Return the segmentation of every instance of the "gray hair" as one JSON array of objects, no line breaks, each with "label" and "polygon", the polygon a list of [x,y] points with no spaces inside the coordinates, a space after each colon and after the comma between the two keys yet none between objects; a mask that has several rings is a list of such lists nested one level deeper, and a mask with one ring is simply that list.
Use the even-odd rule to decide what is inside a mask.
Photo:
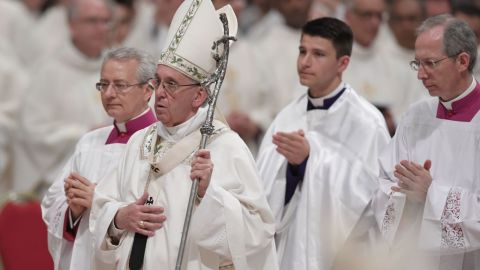
[{"label": "gray hair", "polygon": [[418,35],[435,27],[440,26],[444,26],[443,41],[444,52],[449,57],[454,57],[463,52],[467,53],[470,57],[470,62],[467,70],[471,73],[476,63],[477,53],[476,35],[467,23],[448,14],[442,14],[426,19],[418,29],[416,34]]},{"label": "gray hair", "polygon": [[157,64],[153,57],[147,53],[143,51],[134,48],[126,47],[122,47],[120,48],[114,49],[108,52],[105,57],[103,61],[102,68],[104,64],[111,60],[120,61],[124,61],[135,60],[139,63],[136,75],[138,82],[146,82],[150,79],[155,78],[156,72]]}]

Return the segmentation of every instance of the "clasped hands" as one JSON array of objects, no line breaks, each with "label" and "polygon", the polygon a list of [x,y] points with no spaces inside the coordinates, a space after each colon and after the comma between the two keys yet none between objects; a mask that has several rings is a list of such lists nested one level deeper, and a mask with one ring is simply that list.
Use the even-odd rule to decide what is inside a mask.
[{"label": "clasped hands", "polygon": [[71,172],[64,182],[64,191],[67,199],[67,203],[70,209],[73,219],[75,220],[82,215],[84,211],[91,208],[94,191],[96,184],[92,183],[88,179],[75,172]]},{"label": "clasped hands", "polygon": [[427,193],[432,181],[432,178],[430,172],[431,164],[431,160],[426,160],[423,165],[414,162],[403,160],[395,166],[394,176],[398,179],[398,186],[394,186],[390,189],[393,191],[402,193],[406,195],[408,199],[414,202],[424,203],[426,199]]}]

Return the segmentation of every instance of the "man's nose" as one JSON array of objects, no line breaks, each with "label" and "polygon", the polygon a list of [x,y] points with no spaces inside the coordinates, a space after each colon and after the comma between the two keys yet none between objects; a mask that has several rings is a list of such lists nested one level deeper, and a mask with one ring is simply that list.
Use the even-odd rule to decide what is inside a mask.
[{"label": "man's nose", "polygon": [[418,66],[417,77],[419,80],[426,79],[428,76],[427,71],[426,73],[425,67],[421,64]]},{"label": "man's nose", "polygon": [[111,82],[107,87],[104,92],[105,95],[109,97],[113,97],[117,95],[117,93],[115,89],[114,90],[114,86]]}]

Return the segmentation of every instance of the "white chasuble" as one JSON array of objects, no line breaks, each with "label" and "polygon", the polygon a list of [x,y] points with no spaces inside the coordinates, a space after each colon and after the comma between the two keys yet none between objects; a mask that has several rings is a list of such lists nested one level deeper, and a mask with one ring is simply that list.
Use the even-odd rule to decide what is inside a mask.
[{"label": "white chasuble", "polygon": [[[309,270],[332,269],[335,257],[350,236],[377,187],[376,178],[378,169],[377,154],[388,142],[389,138],[383,118],[377,110],[347,85],[344,92],[328,110],[307,110],[307,93],[297,99],[280,112],[265,136],[259,153],[258,164],[268,200],[276,218],[278,254],[280,262],[280,269],[289,270]],[[276,151],[276,147],[272,142],[272,135],[279,131],[290,132],[303,129],[310,146],[310,151],[303,181],[299,184],[290,202],[284,207],[287,159]]]},{"label": "white chasuble", "polygon": [[[143,269],[174,269],[178,251],[192,182],[190,178],[191,160],[198,147],[198,140],[192,146],[170,153],[193,132],[197,132],[206,114],[203,108],[198,114],[178,127],[166,128],[160,123],[137,133],[130,139],[127,149],[115,174],[110,176],[111,181],[104,181],[97,187],[89,226],[95,235],[97,249],[95,263],[102,264],[102,269],[128,269],[128,263],[134,237],[134,232],[124,232],[117,246],[113,244],[107,232],[118,209],[137,200],[147,190],[155,205],[162,206],[165,210],[166,219],[162,228],[156,231],[154,236],[147,239]],[[253,159],[247,147],[238,136],[219,122],[214,121],[215,131],[207,146],[210,151],[214,168],[210,184],[204,197],[194,208],[182,269],[220,269],[234,269],[240,270],[255,269],[277,269],[273,239],[274,221],[263,192]],[[152,164],[159,167],[170,161],[170,157],[177,159],[178,155],[182,155],[178,163],[152,176],[146,189]],[[154,149],[158,148],[153,158],[148,158]],[[158,135],[159,144],[155,144]]]}]

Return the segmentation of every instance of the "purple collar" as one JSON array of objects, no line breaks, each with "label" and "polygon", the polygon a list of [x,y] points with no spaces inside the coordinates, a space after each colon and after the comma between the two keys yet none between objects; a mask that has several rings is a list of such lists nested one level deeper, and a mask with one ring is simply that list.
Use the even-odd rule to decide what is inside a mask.
[{"label": "purple collar", "polygon": [[149,126],[157,121],[156,117],[151,108],[148,111],[139,117],[132,120],[126,122],[125,125],[127,132],[120,132],[115,124],[114,127],[110,133],[108,138],[105,144],[110,144],[117,143],[126,144],[131,136],[136,132],[140,130]]},{"label": "purple collar", "polygon": [[437,114],[436,118],[455,121],[464,122],[470,122],[473,118],[480,110],[480,84],[477,83],[476,87],[473,91],[463,98],[459,100],[452,103],[452,110],[448,110],[438,101]]}]

